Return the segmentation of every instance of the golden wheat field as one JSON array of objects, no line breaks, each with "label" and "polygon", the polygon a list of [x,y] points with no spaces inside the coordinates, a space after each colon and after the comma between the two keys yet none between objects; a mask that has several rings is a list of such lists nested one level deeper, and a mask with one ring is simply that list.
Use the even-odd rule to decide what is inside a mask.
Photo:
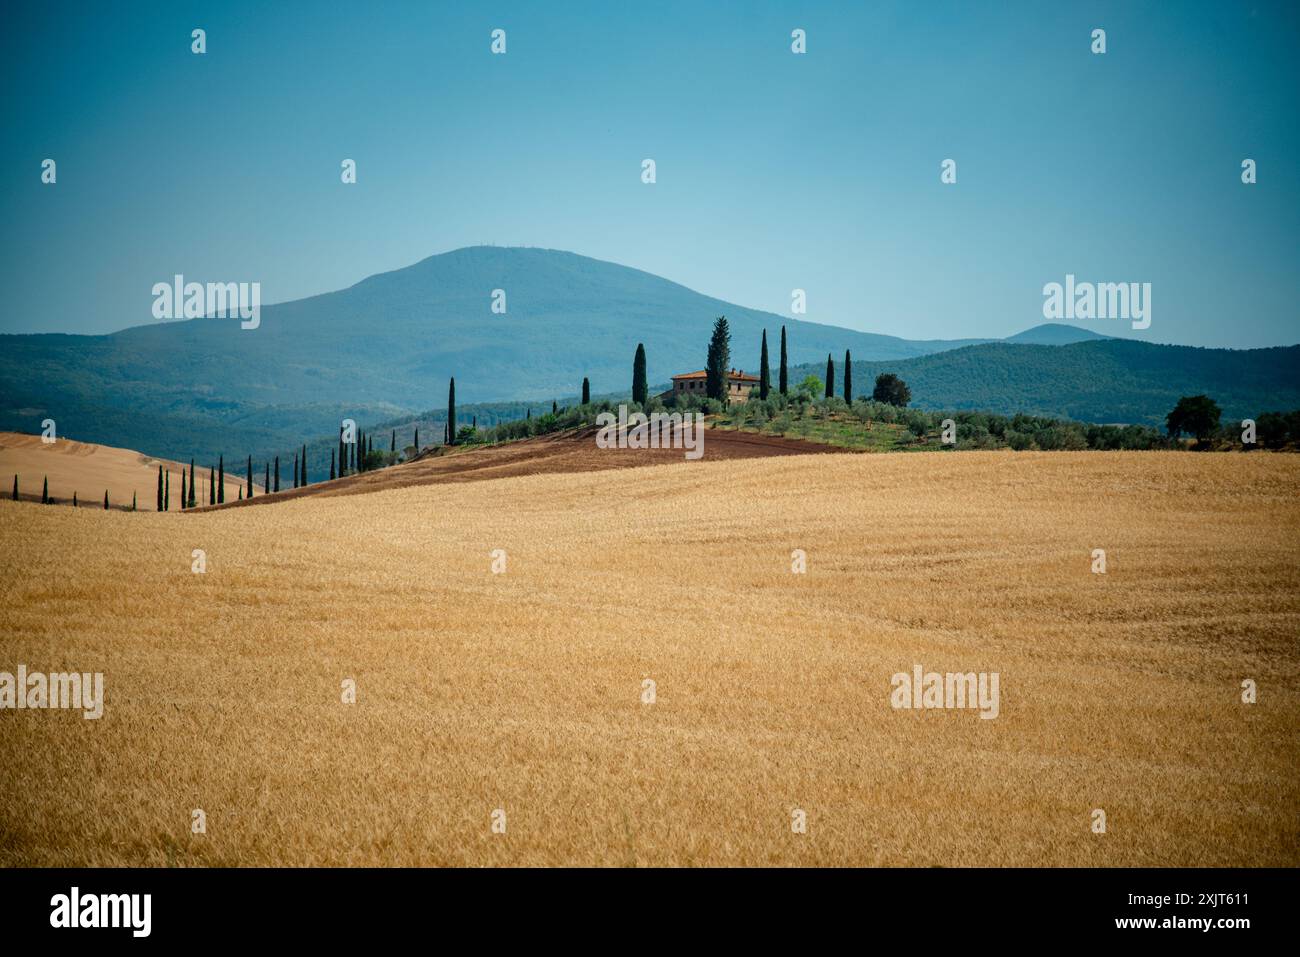
[{"label": "golden wheat field", "polygon": [[[94,722],[73,711],[0,711],[0,865],[1300,865],[1300,457],[1262,454],[977,453],[803,456],[437,485],[197,514],[118,513],[0,502],[0,670],[104,672],[104,717]],[[891,708],[891,675],[924,669],[1000,673],[1000,714]],[[1107,574],[1091,573],[1094,548],[1106,549]],[[191,573],[192,549],[206,551],[207,573]],[[1241,702],[1243,679],[1257,682],[1258,703]],[[793,550],[806,551],[807,573],[791,573]],[[1105,810],[1107,833],[1092,833],[1092,810]],[[342,703],[341,682],[356,680],[356,703]],[[193,810],[206,814],[206,834],[191,833]],[[494,549],[506,550],[506,571],[492,573]],[[806,834],[792,829],[795,810],[806,812]],[[494,810],[504,810],[505,833],[493,833]]]}]

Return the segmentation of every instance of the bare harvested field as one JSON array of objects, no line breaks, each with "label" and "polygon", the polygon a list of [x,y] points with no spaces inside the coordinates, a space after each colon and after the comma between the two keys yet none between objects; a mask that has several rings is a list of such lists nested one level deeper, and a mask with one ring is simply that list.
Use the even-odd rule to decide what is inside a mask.
[{"label": "bare harvested field", "polygon": [[[520,864],[679,865],[1300,865],[1300,456],[1166,453],[961,453],[917,455],[811,455],[423,485],[189,515],[57,509],[0,501],[0,670],[104,672],[105,714],[97,722],[72,711],[0,710],[0,865]],[[1000,714],[891,708],[891,675],[925,670],[1000,674]],[[1094,548],[1107,550],[1107,574],[1090,573]],[[807,574],[791,573],[792,550],[807,551]],[[1258,703],[1241,702],[1243,678],[1258,683]],[[206,550],[207,574],[190,572],[194,548]],[[340,701],[341,681],[356,680],[356,704]],[[206,812],[207,833],[191,834],[192,810]],[[1091,832],[1093,809],[1106,811],[1107,833]],[[793,810],[806,811],[807,833],[792,832]],[[505,810],[506,833],[492,833],[493,810]],[[494,549],[507,553],[505,573],[491,572]]]},{"label": "bare harvested field", "polygon": [[[102,507],[104,491],[109,491],[111,507],[129,508],[135,493],[138,510],[156,510],[158,466],[171,472],[171,507],[178,510],[180,503],[180,471],[189,467],[178,462],[153,457],[131,450],[61,438],[50,444],[43,443],[40,436],[0,431],[0,478],[4,497],[10,497],[14,475],[18,475],[20,498],[39,502],[45,478],[49,480],[49,495],[60,503],[70,503],[75,491],[81,504]],[[237,497],[244,481],[228,470],[226,477],[226,492],[229,497]],[[200,489],[206,496],[208,472],[206,468],[196,468],[196,478]],[[261,486],[254,483],[255,494],[260,494]]]},{"label": "bare harvested field", "polygon": [[[295,489],[285,489],[270,496],[225,503],[221,508],[274,504],[301,497],[362,494],[417,485],[478,481],[528,475],[563,474],[641,467],[682,462],[685,454],[681,448],[639,449],[600,449],[594,443],[597,428],[588,427],[499,444],[427,451],[421,458],[393,467],[348,476]],[[711,462],[793,455],[842,453],[850,450],[798,439],[711,428],[706,433],[703,458]]]}]

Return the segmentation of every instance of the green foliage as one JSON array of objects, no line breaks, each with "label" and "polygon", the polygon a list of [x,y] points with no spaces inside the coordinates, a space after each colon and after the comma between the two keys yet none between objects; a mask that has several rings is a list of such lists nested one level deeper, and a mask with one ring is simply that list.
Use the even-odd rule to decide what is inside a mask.
[{"label": "green foliage", "polygon": [[454,444],[457,427],[456,422],[455,391],[455,380],[453,376],[450,380],[447,411],[447,421],[446,428],[449,441]]},{"label": "green foliage", "polygon": [[797,393],[807,396],[809,398],[823,394],[824,386],[823,380],[814,374],[808,374],[797,388]]},{"label": "green foliage", "polygon": [[1205,394],[1181,397],[1175,407],[1166,417],[1166,427],[1171,438],[1177,438],[1184,433],[1192,434],[1200,443],[1206,443],[1218,429],[1221,416],[1221,408]]},{"label": "green foliage", "polygon": [[883,373],[877,376],[872,398],[876,401],[886,403],[900,407],[907,407],[911,400],[911,392],[905,382],[894,373]]},{"label": "green foliage", "polygon": [[779,392],[783,395],[788,395],[788,360],[787,349],[786,328],[783,324],[781,332],[779,367]]},{"label": "green foliage", "polygon": [[706,397],[726,402],[728,395],[728,378],[730,367],[730,332],[726,316],[719,316],[715,321],[707,352],[706,365]]},{"label": "green foliage", "polygon": [[646,364],[646,352],[643,344],[638,343],[634,358],[632,384],[632,398],[635,403],[642,404],[647,400],[648,390]]}]

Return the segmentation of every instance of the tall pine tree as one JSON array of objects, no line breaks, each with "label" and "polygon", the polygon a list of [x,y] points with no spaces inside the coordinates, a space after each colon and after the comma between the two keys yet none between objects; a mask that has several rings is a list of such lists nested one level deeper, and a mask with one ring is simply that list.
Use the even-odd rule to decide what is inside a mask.
[{"label": "tall pine tree", "polygon": [[632,384],[632,401],[637,404],[644,405],[647,400],[648,391],[645,349],[643,343],[638,343],[634,357]]},{"label": "tall pine tree", "polygon": [[216,493],[215,468],[210,466],[209,472],[208,491],[209,505],[216,505]]},{"label": "tall pine tree", "polygon": [[780,394],[784,395],[788,395],[788,374],[787,353],[786,330],[782,325],[781,333],[780,348],[779,371],[779,381],[778,385]]},{"label": "tall pine tree", "polygon": [[181,474],[181,482],[182,480],[180,501],[181,509],[185,510],[187,506],[186,483],[186,474],[184,469],[182,467]]},{"label": "tall pine tree", "polygon": [[219,458],[219,466],[217,496],[217,503],[220,504],[224,503],[224,457],[222,454]]},{"label": "tall pine tree", "polygon": [[833,360],[830,354],[828,354],[825,384],[825,397],[829,399],[833,397],[834,393],[834,371]]},{"label": "tall pine tree", "polygon": [[196,507],[197,501],[197,497],[195,477],[195,469],[194,460],[192,457],[189,477],[188,508],[192,508]]},{"label": "tall pine tree", "polygon": [[159,513],[163,511],[163,493],[164,489],[163,468],[159,466],[157,485],[157,496],[156,509]]},{"label": "tall pine tree", "polygon": [[295,490],[299,485],[299,461],[297,452],[295,452],[294,456],[292,486]]},{"label": "tall pine tree", "polygon": [[581,394],[582,398],[582,403],[584,406],[590,404],[590,386],[588,377],[584,377],[583,381]]},{"label": "tall pine tree", "polygon": [[760,399],[767,400],[770,390],[770,373],[768,347],[766,339],[766,330],[764,329],[762,333],[760,364],[760,374],[759,395]]},{"label": "tall pine tree", "polygon": [[253,475],[251,461],[251,455],[249,455],[247,459],[247,473],[246,477],[247,493],[247,497],[251,499],[254,495]]},{"label": "tall pine tree", "polygon": [[329,478],[332,482],[336,477],[335,468],[335,450],[331,449],[331,453],[329,474]]},{"label": "tall pine tree", "polygon": [[720,316],[715,321],[707,353],[706,374],[706,397],[727,402],[729,389],[730,335],[728,323],[725,316]]},{"label": "tall pine tree", "polygon": [[277,454],[274,461],[274,491],[278,493],[280,490],[280,469],[279,458]]},{"label": "tall pine tree", "polygon": [[163,509],[165,511],[169,511],[170,505],[170,491],[169,487],[170,481],[170,471],[166,471],[164,486]]},{"label": "tall pine tree", "polygon": [[272,491],[270,476],[270,463],[269,461],[265,463],[264,480],[264,493],[268,493]]},{"label": "tall pine tree", "polygon": [[844,365],[844,386],[843,393],[844,401],[851,406],[852,403],[852,382],[851,359],[851,350],[846,350]]},{"label": "tall pine tree", "polygon": [[447,431],[447,444],[451,445],[455,445],[456,421],[455,394],[455,381],[453,376],[450,381],[448,404]]}]

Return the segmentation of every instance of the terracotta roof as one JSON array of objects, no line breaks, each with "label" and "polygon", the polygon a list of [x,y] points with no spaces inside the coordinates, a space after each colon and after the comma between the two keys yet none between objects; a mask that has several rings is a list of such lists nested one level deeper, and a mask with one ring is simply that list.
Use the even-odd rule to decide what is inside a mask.
[{"label": "terracotta roof", "polygon": [[[702,370],[700,371],[683,374],[675,375],[671,377],[673,381],[682,380],[690,380],[707,378],[707,371]],[[729,374],[728,378],[732,380],[759,382],[759,377],[746,374],[739,370],[732,370]]]}]

